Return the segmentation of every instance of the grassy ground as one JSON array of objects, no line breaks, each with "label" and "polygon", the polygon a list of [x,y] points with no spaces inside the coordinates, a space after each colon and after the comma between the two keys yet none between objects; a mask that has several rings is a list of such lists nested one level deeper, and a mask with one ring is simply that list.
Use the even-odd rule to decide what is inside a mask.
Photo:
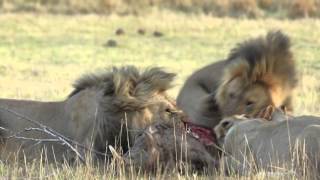
[{"label": "grassy ground", "polygon": [[29,12],[42,13],[65,14],[87,14],[91,13],[106,14],[116,13],[117,14],[137,14],[141,15],[150,12],[153,8],[171,10],[186,13],[203,13],[218,17],[238,17],[261,18],[265,17],[282,18],[320,17],[320,5],[318,0],[248,0],[165,0],[88,0],[0,0],[0,12]]},{"label": "grassy ground", "polygon": [[[236,43],[248,38],[264,34],[271,29],[281,29],[291,37],[300,75],[300,83],[296,93],[295,106],[296,114],[311,114],[320,115],[319,107],[320,97],[318,92],[320,87],[318,80],[320,76],[318,72],[320,68],[320,21],[312,19],[294,20],[296,21],[268,19],[264,20],[238,20],[226,18],[222,19],[199,15],[195,16],[165,12],[155,12],[144,17],[128,16],[123,17],[115,16],[102,16],[92,15],[76,16],[19,14],[6,14],[0,16],[0,98],[22,98],[47,101],[64,99],[72,89],[71,85],[73,81],[83,73],[101,70],[106,67],[132,64],[139,67],[162,66],[178,74],[174,89],[170,92],[172,96],[176,96],[185,79],[196,69],[226,57],[229,51]],[[47,173],[43,167],[33,166],[40,169],[34,176],[51,176],[59,179],[62,172],[62,177],[71,177],[77,179],[78,170],[50,168],[51,175]],[[94,175],[95,170],[88,168],[78,168],[84,175],[79,177],[101,177],[104,173]],[[109,38],[118,41],[118,47],[107,47],[103,46]],[[15,172],[1,165],[0,170],[0,176],[6,176]],[[126,32],[122,37],[114,34],[115,30],[121,27]],[[153,37],[152,32],[156,30],[163,32],[164,37]],[[142,36],[136,33],[138,28],[146,29],[146,35]],[[19,176],[25,174],[23,169],[16,168]]]}]

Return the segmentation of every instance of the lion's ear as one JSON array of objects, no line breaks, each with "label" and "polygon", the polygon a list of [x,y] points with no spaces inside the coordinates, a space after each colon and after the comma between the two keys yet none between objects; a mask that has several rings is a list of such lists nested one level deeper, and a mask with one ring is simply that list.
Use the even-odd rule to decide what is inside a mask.
[{"label": "lion's ear", "polygon": [[241,59],[238,60],[233,62],[229,63],[226,67],[220,80],[220,84],[215,95],[215,99],[220,107],[224,105],[227,100],[228,96],[232,96],[232,94],[236,95],[234,91],[234,94],[233,91],[237,90],[237,94],[248,82],[249,64],[245,61]]},{"label": "lion's ear", "polygon": [[140,79],[139,79],[134,91],[135,96],[141,96],[152,93],[160,93],[165,91],[171,88],[172,87],[172,83],[176,75],[175,73],[170,73],[165,71],[161,68],[155,67],[157,68],[152,68],[148,70],[147,70],[142,74]]},{"label": "lion's ear", "polygon": [[240,86],[242,86],[247,83],[248,83],[249,79],[248,78],[250,71],[250,66],[246,60],[242,59],[239,59],[232,62],[229,62],[225,68],[221,79],[220,80],[220,87],[219,85],[220,90],[230,90],[230,88],[235,89],[236,87],[239,91]]},{"label": "lion's ear", "polygon": [[221,84],[226,84],[232,81],[233,79],[241,77],[244,81],[244,82],[248,81],[246,79],[248,76],[250,72],[250,66],[248,62],[244,59],[243,58],[239,58],[229,62],[228,63],[225,68],[223,74],[221,81]]},{"label": "lion's ear", "polygon": [[150,83],[151,87],[152,88],[159,91],[164,91],[169,89],[170,88],[171,88],[174,77],[175,79],[176,74],[167,72],[160,68],[151,68],[150,70],[146,71],[143,77],[144,79],[145,77],[145,83]]}]

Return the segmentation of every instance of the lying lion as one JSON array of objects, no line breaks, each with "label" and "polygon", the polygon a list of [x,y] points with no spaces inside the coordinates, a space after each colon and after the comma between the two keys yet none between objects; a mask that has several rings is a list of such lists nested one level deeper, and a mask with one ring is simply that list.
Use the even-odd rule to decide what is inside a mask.
[{"label": "lying lion", "polygon": [[[166,72],[159,68],[153,68],[141,71],[134,67],[128,66],[129,67],[115,68],[99,73],[86,75],[82,77],[75,83],[74,90],[66,100],[58,102],[43,102],[23,100],[0,99],[0,130],[1,144],[0,148],[2,161],[12,159],[16,153],[23,155],[29,160],[40,157],[41,155],[50,161],[60,161],[73,159],[75,150],[70,152],[71,145],[80,152],[89,151],[95,155],[98,159],[105,155],[108,144],[109,145],[120,147],[126,152],[131,142],[139,132],[150,124],[156,121],[169,121],[173,116],[172,112],[177,112],[176,106],[173,100],[167,96],[166,90],[170,88],[175,74]],[[51,134],[59,134],[69,139],[63,143],[58,137]]]},{"label": "lying lion", "polygon": [[245,174],[253,170],[259,171],[260,170],[273,171],[284,167],[288,169],[298,170],[297,172],[307,173],[308,171],[312,175],[314,172],[319,173],[319,169],[318,165],[320,158],[320,117],[308,116],[290,117],[277,110],[272,116],[271,121],[267,121],[264,119],[249,119],[242,116],[235,116],[230,118],[226,118],[219,123],[215,129],[218,139],[222,139],[222,143],[225,153],[224,162],[228,173],[236,173]]}]

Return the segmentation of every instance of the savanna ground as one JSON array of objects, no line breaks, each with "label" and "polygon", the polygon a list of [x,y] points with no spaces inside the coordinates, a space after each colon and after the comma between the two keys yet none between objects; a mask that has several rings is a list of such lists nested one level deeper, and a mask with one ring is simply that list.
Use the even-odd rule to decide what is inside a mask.
[{"label": "savanna ground", "polygon": [[[175,13],[168,11],[155,11],[150,14],[142,16],[121,16],[78,15],[74,16],[41,14],[0,14],[0,97],[48,101],[63,100],[72,89],[71,85],[75,79],[84,73],[98,71],[113,66],[133,65],[143,68],[153,66],[161,66],[178,74],[175,82],[175,86],[170,92],[171,96],[176,96],[185,79],[196,69],[226,57],[229,51],[236,43],[248,38],[263,35],[270,29],[281,29],[291,37],[299,72],[300,83],[295,96],[295,114],[307,114],[320,115],[320,98],[319,94],[320,64],[320,21],[316,19],[284,20],[266,19],[249,20],[245,19],[219,18],[203,15],[190,15]],[[0,178],[33,178],[72,179],[130,178],[114,166],[99,169],[89,166],[78,166],[74,168],[65,165],[58,167],[54,165],[42,165],[38,162],[7,165],[0,163]],[[200,176],[192,174],[182,175],[177,173],[169,177],[182,179],[189,178],[206,178],[206,176]],[[118,42],[118,47],[107,47],[103,45],[110,39],[114,39]],[[118,28],[124,28],[125,34],[117,37],[114,32]],[[162,32],[164,37],[155,37],[151,34],[156,30]],[[135,31],[140,28],[146,29],[146,34],[142,36]],[[262,173],[254,178],[268,179],[266,175]]]}]

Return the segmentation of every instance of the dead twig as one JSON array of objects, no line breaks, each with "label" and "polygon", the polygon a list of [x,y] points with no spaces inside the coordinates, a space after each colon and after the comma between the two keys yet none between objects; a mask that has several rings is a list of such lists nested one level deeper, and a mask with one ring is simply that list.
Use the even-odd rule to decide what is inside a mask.
[{"label": "dead twig", "polygon": [[[29,122],[34,125],[38,126],[39,127],[34,127],[26,128],[23,130],[19,132],[14,132],[10,130],[3,127],[0,127],[0,131],[1,130],[7,131],[11,133],[11,135],[4,138],[13,138],[23,140],[33,141],[37,142],[36,145],[41,143],[48,142],[56,142],[61,144],[62,145],[67,147],[73,151],[77,156],[80,160],[81,162],[85,163],[85,159],[83,155],[76,149],[76,147],[84,149],[94,153],[98,155],[108,156],[108,154],[97,151],[93,149],[89,148],[84,145],[77,142],[71,139],[66,137],[55,130],[51,128],[46,126],[41,123],[23,115],[17,112],[10,109],[4,107],[0,107],[0,109],[13,114],[21,119],[25,120]],[[44,139],[42,139],[25,137],[20,135],[24,132],[28,132],[29,131],[36,131],[44,133],[54,138]]]}]

